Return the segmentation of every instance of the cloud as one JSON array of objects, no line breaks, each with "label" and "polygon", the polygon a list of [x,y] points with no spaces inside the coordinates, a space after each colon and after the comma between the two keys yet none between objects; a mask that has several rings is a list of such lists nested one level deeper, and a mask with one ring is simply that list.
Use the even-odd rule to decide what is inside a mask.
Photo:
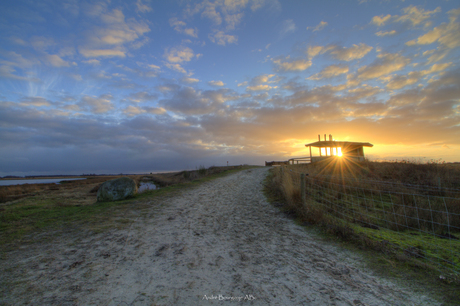
[{"label": "cloud", "polygon": [[105,94],[107,95],[102,95],[97,98],[95,97],[86,95],[82,97],[80,103],[78,104],[82,107],[87,109],[93,113],[98,114],[105,113],[113,109],[114,107],[111,101],[113,98],[113,96],[109,94]]},{"label": "cloud", "polygon": [[14,74],[16,71],[13,67],[7,65],[3,65],[1,66],[0,67],[0,78],[4,78],[8,79],[24,81],[36,82],[40,82],[40,79],[36,78],[25,77]]},{"label": "cloud", "polygon": [[445,70],[450,67],[452,63],[446,63],[442,64],[436,64],[432,65],[429,69],[425,70],[417,71],[412,71],[405,75],[400,75],[392,77],[386,86],[389,89],[394,90],[403,88],[403,87],[417,83],[422,77],[431,74],[441,72]]},{"label": "cloud", "polygon": [[142,0],[137,0],[136,5],[136,11],[143,13],[149,12],[153,11],[153,9],[147,5],[143,3],[142,4]]},{"label": "cloud", "polygon": [[100,61],[95,59],[90,59],[92,60],[83,60],[82,62],[86,64],[96,65],[100,65]]},{"label": "cloud", "polygon": [[390,30],[392,31],[380,31],[375,33],[375,35],[383,37],[384,36],[391,36],[396,34],[396,31],[394,30]]},{"label": "cloud", "polygon": [[453,66],[451,65],[454,63],[450,62],[449,63],[437,64],[433,64],[429,70],[424,70],[423,69],[422,74],[425,75],[429,74],[443,71]]},{"label": "cloud", "polygon": [[226,34],[222,31],[215,30],[214,32],[209,34],[208,37],[213,43],[224,46],[227,44],[231,44],[235,43],[236,44],[238,40],[238,37],[234,35],[230,35]]},{"label": "cloud", "polygon": [[160,107],[145,107],[144,110],[148,113],[156,115],[162,115],[166,113],[166,110],[164,108]]},{"label": "cloud", "polygon": [[418,38],[417,40],[413,40],[413,43],[409,42],[407,43],[408,45],[415,44],[421,44],[421,45],[434,43],[435,42],[442,36],[442,31],[440,27],[436,27],[431,31],[419,37]]},{"label": "cloud", "polygon": [[412,72],[411,72],[406,75],[396,76],[391,79],[391,81],[385,86],[389,89],[393,90],[400,89],[406,86],[414,84],[419,81],[420,77],[420,73]]},{"label": "cloud", "polygon": [[438,50],[430,50],[434,52],[426,53],[425,51],[423,54],[424,56],[432,54],[429,56],[427,60],[427,64],[430,64],[438,62],[442,60],[448,55],[449,51],[450,50],[442,50],[436,49]]},{"label": "cloud", "polygon": [[348,73],[349,69],[349,67],[345,65],[330,65],[322,70],[322,71],[308,78],[308,79],[315,80],[319,80],[325,78],[331,78],[339,75]]},{"label": "cloud", "polygon": [[225,86],[223,85],[225,84],[221,81],[216,81],[212,80],[214,81],[209,81],[208,84],[212,86],[219,87]]},{"label": "cloud", "polygon": [[159,98],[158,97],[156,94],[151,94],[145,91],[141,91],[143,92],[139,92],[131,94],[127,97],[130,101],[138,103],[140,103],[148,101],[153,101]]},{"label": "cloud", "polygon": [[222,22],[222,18],[220,13],[216,11],[216,3],[207,2],[207,4],[204,9],[201,15],[203,17],[205,17],[209,19],[216,25],[220,25]]},{"label": "cloud", "polygon": [[287,58],[283,60],[281,59],[274,59],[271,61],[275,64],[277,72],[278,71],[283,72],[298,71],[302,71],[308,69],[312,64],[312,62],[308,60],[301,59],[291,60]]},{"label": "cloud", "polygon": [[[237,0],[226,0],[224,1],[203,1],[194,5],[195,6],[190,6],[185,10],[185,14],[191,16],[201,12],[201,17],[211,20],[214,26],[221,26],[225,20],[225,28],[227,31],[234,30],[241,21],[244,15],[244,10],[248,4],[248,0],[235,1]],[[263,2],[258,0],[253,2],[252,8],[261,7],[254,2]],[[259,4],[263,6],[263,4],[259,3]]]},{"label": "cloud", "polygon": [[268,7],[270,11],[275,12],[280,12],[282,9],[281,5],[278,0],[252,0],[251,3],[251,10],[254,11],[255,11],[263,7]]},{"label": "cloud", "polygon": [[275,88],[271,86],[264,84],[266,85],[259,85],[249,86],[245,89],[248,91],[267,91],[273,88]]},{"label": "cloud", "polygon": [[106,72],[107,71],[101,70],[99,71],[98,72],[93,74],[93,77],[101,79],[111,79],[112,77],[111,75],[107,75]]},{"label": "cloud", "polygon": [[160,70],[162,69],[158,66],[153,64],[148,64],[147,67],[152,68],[150,69]]},{"label": "cloud", "polygon": [[156,89],[165,94],[166,93],[171,93],[180,90],[181,86],[180,86],[176,84],[162,84],[164,85],[157,86]]},{"label": "cloud", "polygon": [[[141,38],[146,33],[150,31],[149,25],[142,21],[140,22],[130,17],[127,21],[122,11],[118,9],[114,9],[110,11],[104,6],[96,4],[88,6],[87,14],[92,17],[97,19],[101,24],[93,27],[87,34],[86,41],[79,49],[80,53],[86,57],[111,56],[118,56],[125,57],[126,51],[123,51],[127,43],[132,43]],[[137,43],[132,46],[138,49],[142,44]]]},{"label": "cloud", "polygon": [[39,61],[33,58],[26,58],[22,55],[16,52],[12,51],[8,52],[4,53],[6,54],[1,54],[8,60],[4,60],[0,61],[0,63],[6,65],[6,66],[17,67],[23,69],[29,68],[40,63]]},{"label": "cloud", "polygon": [[47,62],[51,65],[55,67],[68,67],[71,65],[66,61],[65,61],[57,55],[47,55],[46,58]]},{"label": "cloud", "polygon": [[180,80],[183,82],[189,84],[191,84],[199,82],[199,79],[187,77],[184,77]]},{"label": "cloud", "polygon": [[275,76],[275,74],[265,74],[257,76],[253,78],[252,77],[251,84],[254,85],[259,85],[264,83],[269,82],[269,80]]},{"label": "cloud", "polygon": [[292,19],[288,19],[283,22],[281,28],[281,35],[285,35],[286,34],[295,32],[296,28],[294,21]]},{"label": "cloud", "polygon": [[165,63],[166,67],[167,67],[172,70],[174,70],[181,73],[186,74],[187,74],[187,71],[179,64],[177,64]]},{"label": "cloud", "polygon": [[358,44],[360,45],[353,44],[353,46],[349,48],[342,47],[338,47],[338,46],[333,49],[330,52],[335,58],[344,61],[350,61],[364,57],[365,55],[373,49],[374,48],[363,43]]},{"label": "cloud", "polygon": [[172,97],[160,101],[160,105],[166,110],[185,115],[200,115],[209,114],[223,108],[222,104],[227,100],[232,98],[225,95],[229,92],[225,90],[211,91],[204,91],[206,92],[197,91],[189,86],[172,92]]},{"label": "cloud", "polygon": [[[201,14],[201,17],[212,21],[212,32],[207,35],[211,42],[224,46],[228,44],[238,43],[238,36],[230,34],[229,31],[235,30],[236,28],[241,22],[244,16],[244,10],[248,4],[247,0],[235,1],[237,0],[205,1],[192,5],[188,5],[183,14],[188,17],[197,14]],[[253,8],[258,7],[266,1],[255,0],[260,4],[252,3],[254,4]]]},{"label": "cloud", "polygon": [[174,17],[169,19],[170,26],[174,28],[174,30],[178,32],[179,33],[185,34],[195,38],[199,37],[198,36],[198,30],[195,28],[186,28],[186,23],[177,19],[178,18]]},{"label": "cloud", "polygon": [[53,104],[48,100],[42,97],[26,97],[22,99],[20,104],[24,106],[33,106],[37,107],[50,106]]},{"label": "cloud", "polygon": [[27,46],[27,42],[22,39],[18,37],[14,37],[14,36],[9,38],[12,42],[18,45],[25,46]]},{"label": "cloud", "polygon": [[73,79],[77,81],[82,81],[83,79],[81,75],[79,74],[69,74],[69,76]]},{"label": "cloud", "polygon": [[460,23],[456,22],[456,18],[451,18],[449,23],[444,23],[414,40],[409,41],[405,44],[409,46],[418,44],[419,45],[424,45],[431,44],[435,42],[438,42],[445,47],[449,49],[452,49],[460,46]]},{"label": "cloud", "polygon": [[125,52],[120,50],[114,49],[101,49],[97,50],[81,49],[79,51],[83,56],[87,58],[94,57],[124,57],[126,56]]},{"label": "cloud", "polygon": [[319,54],[326,52],[325,47],[321,46],[309,46],[307,50],[307,54],[309,59],[311,60],[311,59]]},{"label": "cloud", "polygon": [[34,36],[30,39],[30,43],[35,50],[37,51],[44,52],[51,47],[56,45],[56,43],[53,39],[49,37],[39,36]]},{"label": "cloud", "polygon": [[391,15],[389,14],[385,16],[384,15],[376,16],[375,15],[372,19],[372,23],[380,27],[381,26],[383,26],[389,19],[390,21]]},{"label": "cloud", "polygon": [[359,68],[357,74],[357,78],[361,80],[365,80],[382,77],[396,71],[402,70],[404,68],[410,63],[410,59],[398,54],[385,53],[385,54],[379,53],[377,58],[374,62],[367,66],[363,66]]},{"label": "cloud", "polygon": [[181,47],[173,48],[169,48],[165,49],[164,56],[167,60],[168,62],[173,63],[179,63],[191,61],[192,58],[195,57],[194,53],[192,49],[188,47],[180,46]]},{"label": "cloud", "polygon": [[244,15],[243,13],[239,13],[235,14],[229,14],[225,16],[226,25],[226,29],[227,31],[232,30],[234,30],[236,27],[241,21]]},{"label": "cloud", "polygon": [[158,115],[162,115],[166,113],[166,111],[164,108],[148,107],[141,108],[141,107],[132,106],[130,105],[123,110],[123,113],[130,117],[131,117],[147,113],[149,114]]},{"label": "cloud", "polygon": [[317,26],[313,27],[308,27],[306,28],[307,30],[312,29],[312,33],[313,32],[319,31],[325,28],[328,24],[327,22],[321,21]]},{"label": "cloud", "polygon": [[398,17],[396,17],[395,21],[398,22],[408,22],[412,24],[414,26],[416,26],[420,24],[430,18],[431,16],[432,15],[441,11],[441,8],[439,7],[432,11],[425,11],[424,9],[420,9],[415,6],[411,5],[411,6],[404,8],[403,11],[405,14]]},{"label": "cloud", "polygon": [[129,116],[135,116],[141,114],[145,112],[144,110],[138,107],[130,106],[129,106],[123,110],[123,114],[124,113]]},{"label": "cloud", "polygon": [[224,3],[225,8],[230,11],[237,11],[241,9],[244,9],[248,3],[248,0],[226,0]]},{"label": "cloud", "polygon": [[371,97],[383,91],[384,90],[377,86],[373,87],[368,85],[363,85],[357,88],[347,90],[356,101],[357,100]]},{"label": "cloud", "polygon": [[132,50],[136,50],[139,49],[148,43],[151,40],[147,37],[145,37],[141,40],[138,40],[130,43],[129,45],[128,43],[128,49]]}]

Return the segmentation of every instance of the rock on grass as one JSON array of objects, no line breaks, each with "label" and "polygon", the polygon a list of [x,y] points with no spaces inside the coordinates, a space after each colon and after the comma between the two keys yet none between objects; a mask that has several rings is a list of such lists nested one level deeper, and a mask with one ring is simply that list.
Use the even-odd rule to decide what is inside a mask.
[{"label": "rock on grass", "polygon": [[120,200],[127,198],[132,197],[137,193],[137,186],[136,182],[132,179],[127,177],[120,178],[104,182],[99,188],[97,194],[97,202],[115,201]]}]

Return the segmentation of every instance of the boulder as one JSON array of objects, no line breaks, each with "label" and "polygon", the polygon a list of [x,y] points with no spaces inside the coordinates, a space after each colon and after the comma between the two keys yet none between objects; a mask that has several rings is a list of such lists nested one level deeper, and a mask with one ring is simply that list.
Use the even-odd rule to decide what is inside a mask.
[{"label": "boulder", "polygon": [[137,186],[136,182],[132,179],[127,177],[122,177],[120,178],[104,182],[99,188],[97,192],[97,202],[115,201],[124,199],[130,197],[134,196],[137,192]]}]

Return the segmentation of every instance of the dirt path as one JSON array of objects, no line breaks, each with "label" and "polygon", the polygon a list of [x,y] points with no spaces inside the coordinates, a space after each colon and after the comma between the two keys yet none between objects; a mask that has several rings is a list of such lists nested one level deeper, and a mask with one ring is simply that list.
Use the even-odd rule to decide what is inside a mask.
[{"label": "dirt path", "polygon": [[299,226],[266,201],[262,191],[262,182],[269,169],[259,168],[245,171],[205,183],[194,189],[185,190],[178,195],[165,199],[166,203],[152,203],[146,210],[133,209],[126,217],[135,221],[131,226],[121,230],[110,230],[101,234],[77,233],[62,236],[60,240],[8,253],[2,260],[0,279],[14,285],[12,290],[4,289],[0,301],[8,305],[28,304],[39,305],[218,305],[225,303],[256,305],[433,305],[440,304],[421,293],[414,293],[378,278],[362,268],[359,256],[342,250],[323,241],[319,237]]}]

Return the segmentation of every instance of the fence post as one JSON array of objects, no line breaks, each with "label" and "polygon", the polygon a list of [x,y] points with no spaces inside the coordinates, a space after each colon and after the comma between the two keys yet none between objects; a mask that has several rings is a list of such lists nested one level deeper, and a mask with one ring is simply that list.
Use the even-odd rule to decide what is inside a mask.
[{"label": "fence post", "polygon": [[300,176],[301,192],[301,198],[303,207],[306,207],[306,184],[305,175],[303,172]]}]

